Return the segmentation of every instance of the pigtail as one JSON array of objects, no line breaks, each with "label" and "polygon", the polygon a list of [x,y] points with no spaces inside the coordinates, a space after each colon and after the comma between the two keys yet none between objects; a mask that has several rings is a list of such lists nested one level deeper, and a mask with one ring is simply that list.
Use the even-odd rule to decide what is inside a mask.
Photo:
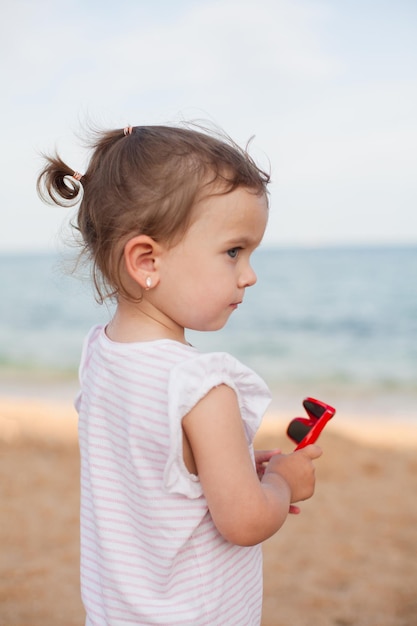
[{"label": "pigtail", "polygon": [[72,206],[79,202],[82,191],[82,183],[85,184],[85,176],[73,170],[67,166],[57,154],[52,157],[48,156],[44,156],[47,164],[40,174],[37,180],[37,191],[40,197],[44,202],[65,207]]}]

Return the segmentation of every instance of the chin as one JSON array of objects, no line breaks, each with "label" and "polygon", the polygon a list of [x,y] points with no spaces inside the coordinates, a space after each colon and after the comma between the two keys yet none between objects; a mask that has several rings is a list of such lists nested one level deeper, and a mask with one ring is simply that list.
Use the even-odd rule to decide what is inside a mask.
[{"label": "chin", "polygon": [[213,332],[218,331],[224,328],[228,322],[228,318],[225,320],[219,321],[208,324],[204,330],[207,332]]},{"label": "chin", "polygon": [[187,329],[202,332],[213,332],[218,331],[225,327],[227,323],[228,319],[220,321],[201,323],[188,326],[187,325]]},{"label": "chin", "polygon": [[233,311],[230,310],[223,314],[223,316],[219,315],[214,319],[199,319],[189,320],[190,324],[185,324],[184,327],[190,330],[201,332],[214,332],[223,329],[226,325]]}]

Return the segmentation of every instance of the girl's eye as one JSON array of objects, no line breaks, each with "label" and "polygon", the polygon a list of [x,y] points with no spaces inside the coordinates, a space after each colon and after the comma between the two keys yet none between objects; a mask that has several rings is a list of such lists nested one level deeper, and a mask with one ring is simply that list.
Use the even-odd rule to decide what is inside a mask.
[{"label": "girl's eye", "polygon": [[238,247],[234,247],[236,248],[229,249],[227,252],[228,255],[233,259],[237,258],[238,254],[239,254],[240,248]]}]

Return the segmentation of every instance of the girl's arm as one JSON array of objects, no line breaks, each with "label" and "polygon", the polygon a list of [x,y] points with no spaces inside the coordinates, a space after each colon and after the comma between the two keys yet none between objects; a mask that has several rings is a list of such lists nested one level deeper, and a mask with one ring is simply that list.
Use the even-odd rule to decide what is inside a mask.
[{"label": "girl's arm", "polygon": [[212,389],[183,419],[183,429],[190,446],[197,471],[213,520],[220,533],[230,542],[245,546],[257,544],[274,534],[283,524],[289,512],[290,504],[311,497],[314,491],[314,467],[312,461],[321,455],[320,447],[313,445],[287,455],[273,454],[266,467],[260,482],[249,451],[235,391],[223,384]]}]

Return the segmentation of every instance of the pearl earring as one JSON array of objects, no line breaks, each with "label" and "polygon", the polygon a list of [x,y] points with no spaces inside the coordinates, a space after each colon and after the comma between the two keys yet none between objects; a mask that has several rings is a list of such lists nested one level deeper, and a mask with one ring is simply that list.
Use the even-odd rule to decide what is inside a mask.
[{"label": "pearl earring", "polygon": [[152,280],[150,276],[149,275],[146,279],[146,289],[150,289],[150,288],[152,285]]}]

